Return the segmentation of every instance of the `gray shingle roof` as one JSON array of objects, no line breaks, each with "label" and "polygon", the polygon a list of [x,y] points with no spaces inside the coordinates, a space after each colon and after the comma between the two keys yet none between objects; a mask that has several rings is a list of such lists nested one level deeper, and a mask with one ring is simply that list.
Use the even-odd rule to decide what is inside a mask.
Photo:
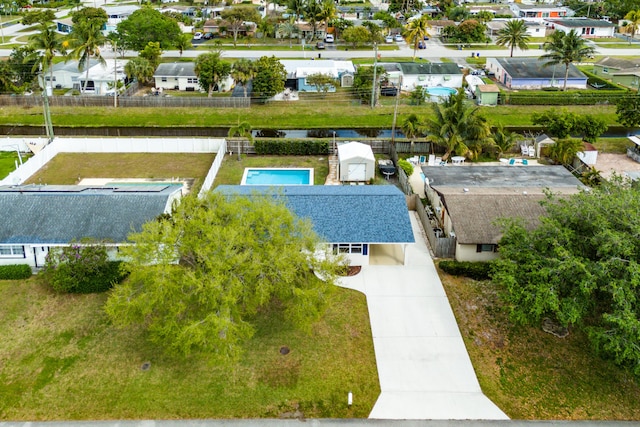
[{"label": "gray shingle roof", "polygon": [[[520,57],[518,58],[496,58],[497,61],[513,79],[534,78],[554,78],[559,80],[564,79],[565,66],[561,64],[555,66],[544,66],[546,60],[538,58],[526,58]],[[587,77],[572,64],[570,64],[568,78],[588,79]]]},{"label": "gray shingle roof", "polygon": [[179,62],[175,63],[160,63],[154,73],[154,77],[197,77],[195,71],[195,62]]},{"label": "gray shingle roof", "polygon": [[640,67],[640,58],[623,58],[609,57],[605,57],[594,64],[597,65],[619,69],[625,69],[637,67]]},{"label": "gray shingle roof", "polygon": [[389,185],[382,186],[282,186],[278,187],[258,186],[219,186],[215,190],[228,194],[236,194],[247,196],[254,194],[268,194],[278,190],[284,197],[288,206],[297,216],[310,219],[316,232],[326,241],[332,243],[413,243],[414,239],[405,197],[396,187]]},{"label": "gray shingle roof", "polygon": [[487,195],[479,194],[460,193],[447,195],[443,198],[459,244],[497,244],[502,235],[501,228],[495,223],[498,218],[519,218],[523,219],[528,229],[534,229],[539,223],[539,218],[545,213],[545,209],[540,205],[540,201],[544,200],[545,196],[541,194],[532,194],[528,195],[518,194]]},{"label": "gray shingle roof", "polygon": [[35,243],[50,244],[62,244],[85,238],[92,238],[117,243],[126,242],[128,234],[135,230],[139,231],[143,223],[152,220],[164,212],[170,198],[175,192],[180,191],[181,185],[153,185],[142,188],[130,187],[97,188],[78,186],[34,186],[0,187],[0,210],[3,214],[0,223],[0,243],[25,244]]},{"label": "gray shingle roof", "polygon": [[458,66],[454,63],[426,63],[404,62],[397,63],[404,75],[418,75],[422,74],[426,75],[455,74],[457,75],[462,73]]},{"label": "gray shingle roof", "polygon": [[559,25],[572,28],[589,27],[613,27],[616,25],[607,21],[594,19],[584,18],[567,18],[565,19],[546,19],[546,21]]}]

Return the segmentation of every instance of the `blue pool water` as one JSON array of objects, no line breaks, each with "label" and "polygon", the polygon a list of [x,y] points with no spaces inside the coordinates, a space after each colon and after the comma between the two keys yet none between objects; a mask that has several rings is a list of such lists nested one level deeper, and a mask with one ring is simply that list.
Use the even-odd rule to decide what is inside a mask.
[{"label": "blue pool water", "polygon": [[244,185],[313,185],[313,169],[307,168],[276,169],[272,168],[246,168],[244,174],[241,184]]},{"label": "blue pool water", "polygon": [[444,98],[449,96],[450,95],[457,93],[457,90],[452,88],[446,87],[428,87],[430,88],[426,88],[426,92],[430,95],[434,97],[440,97]]}]

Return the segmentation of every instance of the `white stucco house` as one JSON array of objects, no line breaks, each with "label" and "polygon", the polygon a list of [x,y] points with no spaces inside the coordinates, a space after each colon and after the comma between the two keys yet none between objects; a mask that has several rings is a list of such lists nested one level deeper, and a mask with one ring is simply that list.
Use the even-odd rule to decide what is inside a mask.
[{"label": "white stucco house", "polygon": [[[545,66],[545,62],[538,58],[530,57],[506,57],[502,58],[487,58],[485,66],[488,72],[495,74],[496,81],[511,89],[539,89],[547,87],[561,87],[564,85],[565,69],[565,65],[559,65]],[[567,88],[586,89],[588,80],[587,76],[583,73],[574,65],[570,63],[569,70],[569,74],[567,78]]]},{"label": "white stucco house", "polygon": [[577,34],[584,38],[595,38],[614,37],[616,28],[615,24],[605,20],[600,20],[581,17],[574,17],[576,18],[556,19],[545,19],[545,24],[552,29],[568,33],[572,30],[576,30]]},{"label": "white stucco house", "polygon": [[418,87],[447,87],[456,89],[462,87],[463,81],[463,74],[459,67],[454,63],[428,63],[401,62],[397,63],[386,63],[380,64],[384,69],[388,76],[389,82],[395,86],[401,81],[401,89],[404,91],[411,91]]},{"label": "white stucco house", "polygon": [[[174,63],[163,63],[159,64],[153,76],[156,89],[168,90],[191,91],[198,91],[203,90],[199,82],[198,77],[195,71],[195,62],[176,62]],[[230,90],[233,84],[233,78],[228,77],[220,83],[219,91],[226,91]]]},{"label": "white stucco house", "polygon": [[341,144],[337,146],[338,154],[338,174],[340,182],[367,182],[375,177],[375,157],[370,145],[353,141]]},{"label": "white stucco house", "polygon": [[446,236],[456,237],[455,259],[459,261],[488,261],[499,257],[499,242],[502,236],[502,230],[496,221],[500,218],[520,218],[529,229],[538,226],[540,217],[546,212],[539,202],[546,198],[545,191],[549,190],[559,197],[576,193],[585,186],[563,166],[502,166],[473,166],[457,167],[423,166],[422,170],[425,176],[425,193]]},{"label": "white stucco house", "polygon": [[98,241],[106,242],[113,257],[118,246],[127,242],[127,236],[135,230],[140,231],[143,224],[156,218],[162,214],[169,214],[174,204],[182,194],[182,184],[149,184],[140,186],[128,185],[111,185],[102,187],[65,185],[25,185],[0,187],[0,209],[3,213],[0,223],[0,265],[19,264],[26,264],[34,268],[42,267],[51,248],[64,246],[88,238]]},{"label": "white stucco house", "polygon": [[[105,95],[111,92],[115,80],[119,81],[125,84],[127,79],[124,69],[127,60],[118,59],[114,60],[109,59],[104,64],[100,64],[95,58],[89,61],[89,76],[86,88],[86,93],[96,95]],[[52,71],[53,78],[48,72],[45,76],[45,80],[48,86],[50,79],[52,79],[51,86],[55,89],[71,89],[80,91],[86,79],[86,68],[79,69],[79,63],[75,60],[53,64]]]}]

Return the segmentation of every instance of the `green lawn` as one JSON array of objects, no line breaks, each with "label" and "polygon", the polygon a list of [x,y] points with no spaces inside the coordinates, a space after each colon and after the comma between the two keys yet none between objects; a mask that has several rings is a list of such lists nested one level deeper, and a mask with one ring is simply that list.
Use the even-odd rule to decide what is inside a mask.
[{"label": "green lawn", "polygon": [[572,330],[569,336],[563,339],[557,338],[535,327],[517,327],[512,325],[505,315],[504,309],[497,297],[499,290],[489,281],[480,282],[464,278],[458,278],[439,272],[483,391],[486,395],[513,419],[538,420],[640,420],[640,409],[637,398],[640,394],[640,383],[631,373],[599,358],[590,352],[586,337]]},{"label": "green lawn", "polygon": [[189,178],[194,179],[193,190],[198,191],[215,157],[215,153],[198,154],[176,153],[60,153],[27,181],[27,183],[69,185],[77,184],[81,178]]},{"label": "green lawn", "polygon": [[[111,326],[102,310],[106,295],[58,295],[32,279],[22,282],[0,281],[0,343],[0,420],[161,419],[197,418],[277,418],[298,408],[304,417],[323,418],[367,417],[380,392],[365,297],[356,291],[339,289],[331,296],[326,314],[307,335],[284,327],[278,312],[265,313],[257,322],[257,335],[244,346],[244,356],[238,364],[213,366],[200,358],[175,359],[164,355],[159,348],[147,342],[143,332],[136,330],[118,330]],[[354,405],[347,408],[347,394],[353,391]],[[290,353],[284,356],[278,350],[283,346],[290,347]],[[140,369],[144,362],[150,362],[150,370]]]},{"label": "green lawn", "polygon": [[214,182],[214,187],[220,185],[239,185],[246,167],[293,167],[314,168],[314,185],[324,185],[328,171],[328,161],[327,156],[251,156],[243,155],[241,161],[237,161],[237,154],[226,156]]},{"label": "green lawn", "polygon": [[[0,151],[0,179],[3,179],[16,169],[15,165],[17,160],[19,162],[18,154],[14,151]],[[27,160],[27,154],[21,154],[23,161]]]},{"label": "green lawn", "polygon": [[[87,127],[114,126],[119,127],[136,126],[157,127],[170,127],[193,126],[199,127],[222,126],[236,126],[239,119],[248,120],[254,129],[269,128],[291,129],[318,128],[391,127],[394,114],[394,100],[374,109],[363,105],[339,91],[334,94],[330,93],[325,97],[303,97],[301,101],[289,103],[271,103],[267,105],[255,105],[248,109],[228,109],[176,108],[172,109],[140,108],[87,107],[83,108],[59,107],[51,107],[51,114],[54,126]],[[531,126],[531,112],[547,110],[549,106],[499,106],[497,107],[479,107],[492,123],[500,122],[507,126]],[[0,107],[0,125],[43,125],[42,108]],[[611,124],[617,124],[615,106],[566,106],[561,108],[583,114],[596,114]],[[398,124],[412,113],[420,116],[432,115],[430,105],[417,106],[400,105],[398,109]]]}]

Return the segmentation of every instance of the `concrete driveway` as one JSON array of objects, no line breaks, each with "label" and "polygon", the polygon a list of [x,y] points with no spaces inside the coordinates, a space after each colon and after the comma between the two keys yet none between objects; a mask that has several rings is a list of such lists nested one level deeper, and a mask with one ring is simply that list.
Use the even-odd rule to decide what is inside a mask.
[{"label": "concrete driveway", "polygon": [[342,286],[363,292],[367,299],[381,389],[381,393],[369,417],[375,419],[481,419],[490,420],[509,419],[506,415],[482,393],[451,308],[437,273],[415,213],[411,212],[411,223],[417,243],[407,246],[407,265],[366,265],[358,275],[341,279]]}]

